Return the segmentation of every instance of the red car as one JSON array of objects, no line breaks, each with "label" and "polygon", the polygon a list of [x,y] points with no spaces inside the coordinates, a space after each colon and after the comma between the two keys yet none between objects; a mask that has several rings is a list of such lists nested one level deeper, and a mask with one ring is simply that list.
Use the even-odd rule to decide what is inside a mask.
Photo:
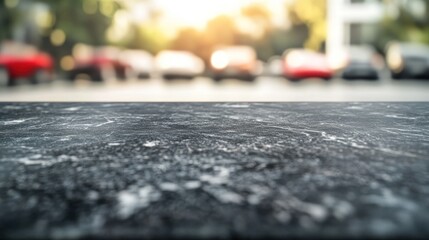
[{"label": "red car", "polygon": [[319,78],[327,80],[331,79],[334,75],[334,71],[330,67],[327,59],[325,55],[313,51],[301,49],[293,49],[285,52],[283,56],[283,75],[287,78],[291,80],[298,80],[308,78]]},{"label": "red car", "polygon": [[110,78],[116,78],[122,80],[127,79],[130,74],[131,68],[128,63],[121,61],[120,56],[121,50],[113,47],[101,47],[95,48],[81,44],[77,46],[75,56],[74,68],[70,72],[70,79],[73,80],[77,79],[83,75],[90,78],[90,80],[95,81],[103,81]]},{"label": "red car", "polygon": [[18,79],[30,79],[32,83],[48,81],[52,80],[53,64],[53,60],[48,54],[41,52],[30,46],[14,43],[5,43],[1,46],[0,53],[0,80],[1,84],[14,85]]}]

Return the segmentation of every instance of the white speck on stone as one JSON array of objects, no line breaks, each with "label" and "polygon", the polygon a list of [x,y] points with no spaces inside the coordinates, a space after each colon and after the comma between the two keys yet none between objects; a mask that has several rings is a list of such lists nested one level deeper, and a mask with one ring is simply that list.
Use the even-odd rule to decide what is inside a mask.
[{"label": "white speck on stone", "polygon": [[167,191],[174,192],[179,190],[179,186],[177,184],[171,183],[165,182],[167,183],[164,183],[160,184],[160,188],[164,191]]},{"label": "white speck on stone", "polygon": [[227,182],[227,178],[222,177],[218,176],[207,175],[205,174],[200,177],[200,179],[201,181],[206,182],[213,185],[219,185],[223,184]]},{"label": "white speck on stone", "polygon": [[219,201],[223,203],[226,203],[239,204],[243,202],[243,197],[240,195],[234,192],[224,189],[206,189],[204,190],[208,192]]},{"label": "white speck on stone", "polygon": [[314,204],[305,204],[305,211],[310,215],[317,221],[322,221],[326,218],[328,214],[327,210],[323,206]]},{"label": "white speck on stone", "polygon": [[243,200],[243,199],[239,194],[232,192],[225,191],[224,193],[217,196],[217,197],[221,202],[228,203],[233,203],[240,204]]},{"label": "white speck on stone", "polygon": [[219,104],[217,105],[216,106],[216,107],[231,108],[248,108],[251,106],[247,104]]},{"label": "white speck on stone", "polygon": [[250,195],[247,199],[247,200],[250,204],[255,205],[259,204],[261,201],[261,199],[259,195],[253,194],[254,195]]},{"label": "white speck on stone", "polygon": [[373,195],[365,197],[364,200],[366,202],[384,207],[392,207],[400,209],[405,209],[409,211],[416,211],[418,208],[415,203],[408,199],[400,197],[395,195],[388,189],[383,189],[381,195]]},{"label": "white speck on stone", "polygon": [[351,107],[347,107],[346,109],[355,110],[361,110],[364,108],[360,106],[349,106]]},{"label": "white speck on stone", "polygon": [[151,148],[149,147],[154,147],[160,144],[160,141],[147,141],[147,142],[143,144],[143,146],[147,147]]},{"label": "white speck on stone", "polygon": [[218,171],[220,172],[216,175],[212,175],[204,174],[201,176],[200,175],[200,179],[202,182],[206,182],[213,185],[219,185],[227,183],[229,178],[230,172],[230,170],[226,168],[222,167],[220,167]]},{"label": "white speck on stone", "polygon": [[354,213],[354,208],[350,203],[345,201],[342,201],[338,203],[334,209],[333,214],[337,219],[342,220]]},{"label": "white speck on stone", "polygon": [[306,213],[312,217],[312,219],[313,219],[320,222],[325,220],[328,216],[328,211],[324,206],[316,204],[303,202],[299,200],[296,199],[292,204],[297,209],[302,212]]},{"label": "white speck on stone", "polygon": [[259,204],[266,196],[270,194],[270,189],[266,187],[257,185],[251,185],[249,188],[249,189],[252,193],[247,198],[247,200],[250,204],[255,205]]},{"label": "white speck on stone", "polygon": [[81,109],[81,107],[69,107],[71,108],[66,108],[63,110],[70,111],[77,111]]},{"label": "white speck on stone", "polygon": [[10,106],[4,106],[4,109],[8,109],[15,110],[22,109],[22,107],[18,106],[14,106],[8,105]]},{"label": "white speck on stone", "polygon": [[88,198],[89,199],[93,201],[98,200],[99,198],[99,193],[96,191],[90,191],[87,196]]},{"label": "white speck on stone", "polygon": [[16,125],[24,122],[28,120],[26,119],[20,119],[16,120],[6,121],[5,120],[4,125]]},{"label": "white speck on stone", "polygon": [[76,161],[80,160],[75,156],[73,156],[65,155],[64,154],[59,156],[58,155],[57,162],[70,161]]},{"label": "white speck on stone", "polygon": [[201,187],[201,183],[198,181],[189,181],[187,182],[186,182],[184,186],[185,186],[185,188],[190,190],[195,189],[197,189]]},{"label": "white speck on stone", "polygon": [[42,158],[42,155],[40,154],[36,154],[32,156],[31,155],[30,159],[38,159]]},{"label": "white speck on stone", "polygon": [[117,197],[118,201],[118,214],[120,218],[125,219],[129,217],[139,210],[145,208],[149,206],[151,202],[157,201],[162,195],[151,186],[150,185],[139,189],[137,191],[133,190],[126,190],[119,192]]},{"label": "white speck on stone", "polygon": [[238,116],[229,116],[230,119],[238,120],[241,118]]},{"label": "white speck on stone", "polygon": [[50,161],[42,160],[31,160],[27,158],[21,158],[16,161],[25,165],[41,165],[48,166],[53,164],[55,164]]},{"label": "white speck on stone", "polygon": [[291,219],[291,215],[289,213],[282,211],[275,214],[275,217],[279,222],[284,223],[288,223]]},{"label": "white speck on stone", "polygon": [[141,207],[145,207],[145,205],[140,201],[139,200],[138,195],[125,191],[118,193],[119,209],[118,213],[121,218],[127,218],[135,212],[135,210]]},{"label": "white speck on stone", "polygon": [[12,160],[21,163],[25,165],[34,165],[51,166],[55,164],[60,163],[67,161],[79,161],[79,159],[75,156],[61,155],[55,158],[46,158],[39,154],[38,154],[28,157],[20,158],[16,160]]},{"label": "white speck on stone", "polygon": [[118,146],[122,144],[120,143],[110,143],[107,145],[112,146]]}]

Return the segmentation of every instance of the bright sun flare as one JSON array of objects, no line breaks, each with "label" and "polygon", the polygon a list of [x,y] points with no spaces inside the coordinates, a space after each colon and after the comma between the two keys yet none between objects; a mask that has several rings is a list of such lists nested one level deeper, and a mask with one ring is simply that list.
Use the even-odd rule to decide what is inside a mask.
[{"label": "bright sun flare", "polygon": [[240,9],[244,2],[250,2],[252,1],[234,0],[179,0],[157,0],[156,3],[163,11],[166,16],[177,24],[200,28],[205,26],[208,21],[218,15],[223,14],[229,14]]}]

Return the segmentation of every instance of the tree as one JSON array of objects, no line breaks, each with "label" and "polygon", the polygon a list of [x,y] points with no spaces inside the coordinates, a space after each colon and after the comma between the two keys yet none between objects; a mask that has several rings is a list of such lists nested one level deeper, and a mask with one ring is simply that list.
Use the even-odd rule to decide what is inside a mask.
[{"label": "tree", "polygon": [[153,54],[157,54],[160,51],[167,48],[169,43],[167,38],[159,27],[154,24],[144,24],[140,25],[136,24],[133,24],[132,29],[133,35],[130,41],[124,44],[124,46],[129,48],[136,49],[140,49],[145,50]]},{"label": "tree", "polygon": [[17,21],[20,17],[20,15],[19,10],[18,12],[16,7],[11,9],[6,7],[6,1],[0,1],[0,41],[4,39],[11,39],[12,37],[13,28]]},{"label": "tree", "polygon": [[262,23],[268,29],[271,25],[271,18],[272,20],[271,12],[265,7],[267,6],[260,4],[256,3],[243,7],[241,10],[241,15],[242,15],[251,19],[255,22]]},{"label": "tree", "polygon": [[181,50],[193,52],[198,52],[201,39],[201,33],[195,29],[191,28],[184,28],[179,31],[176,37],[172,42],[170,48],[174,50]]},{"label": "tree", "polygon": [[383,20],[378,24],[378,26],[380,33],[378,38],[376,44],[379,49],[383,49],[386,44],[390,41],[394,40],[408,42],[418,42],[422,43],[429,44],[429,12],[428,10],[429,6],[427,1],[422,2],[426,5],[426,10],[422,16],[416,16],[412,11],[410,4],[414,1],[412,0],[400,2],[386,1],[386,4],[390,4],[397,8],[398,12],[396,16],[387,14]]},{"label": "tree", "polygon": [[197,54],[207,63],[209,62],[211,55],[213,51],[217,46],[228,45],[234,45],[238,43],[239,35],[238,31],[233,18],[229,16],[225,15],[221,15],[209,21],[205,29],[202,33],[199,42],[198,47],[199,49]]},{"label": "tree", "polygon": [[[76,42],[81,42],[93,45],[102,45],[107,43],[105,35],[106,31],[112,24],[114,13],[122,7],[118,2],[111,0],[106,0],[102,1],[96,0],[37,0],[40,2],[48,4],[54,15],[55,23],[53,27],[62,29],[71,41]],[[92,1],[95,7],[95,12],[85,12],[85,5]],[[106,12],[103,8],[107,3],[111,4],[111,12]]]},{"label": "tree", "polygon": [[320,50],[322,46],[326,39],[326,20],[327,16],[326,9],[326,0],[296,0],[291,4],[287,6],[287,11],[291,20],[293,25],[296,26],[302,24],[307,25],[309,32],[309,37],[305,43],[305,47],[316,50]]}]

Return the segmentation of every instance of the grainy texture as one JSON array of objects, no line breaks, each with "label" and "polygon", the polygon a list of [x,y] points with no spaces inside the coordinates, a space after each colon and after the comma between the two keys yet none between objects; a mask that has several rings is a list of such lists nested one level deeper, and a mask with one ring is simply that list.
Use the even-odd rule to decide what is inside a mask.
[{"label": "grainy texture", "polygon": [[425,103],[219,103],[148,104],[120,103],[0,103],[0,237],[62,238],[109,237],[292,237],[428,237],[429,231],[429,104]]}]

